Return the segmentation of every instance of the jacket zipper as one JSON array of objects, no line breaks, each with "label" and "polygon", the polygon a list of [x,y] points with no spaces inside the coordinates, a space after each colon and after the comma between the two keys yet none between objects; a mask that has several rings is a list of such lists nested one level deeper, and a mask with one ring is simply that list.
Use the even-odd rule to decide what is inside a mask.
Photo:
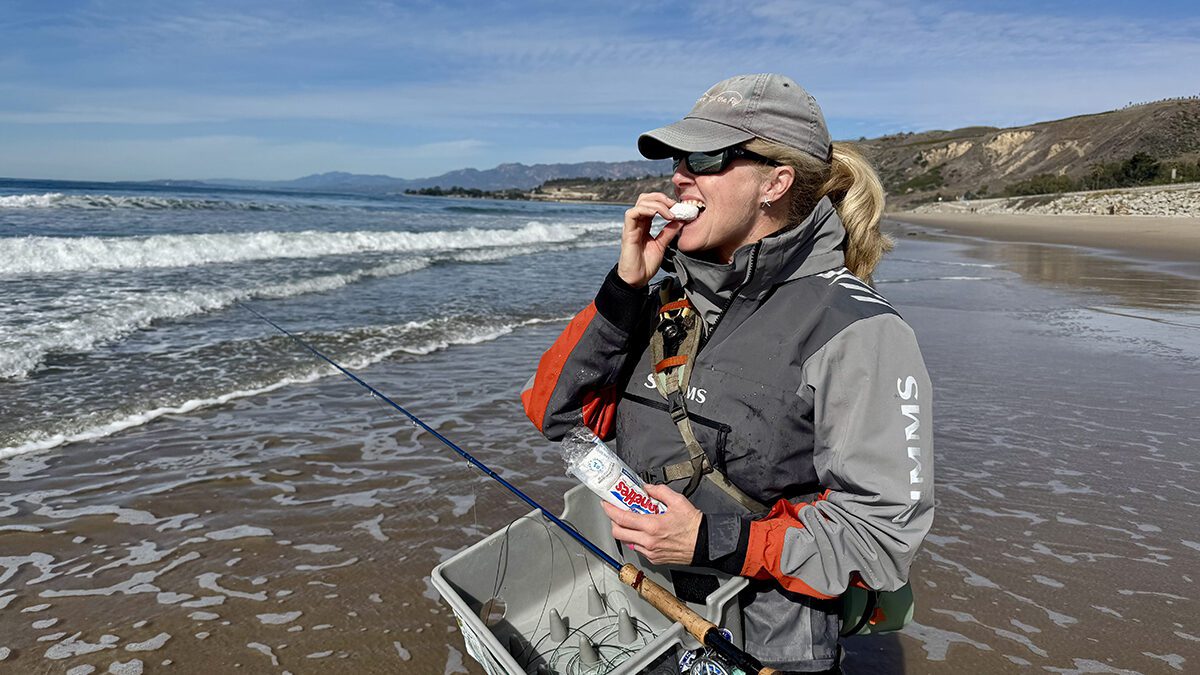
[{"label": "jacket zipper", "polygon": [[701,351],[707,343],[710,337],[715,334],[720,324],[728,313],[729,308],[731,307],[740,292],[749,284],[752,279],[756,269],[757,258],[761,247],[761,242],[756,242],[752,251],[746,275],[742,283],[735,288],[728,301],[725,305],[713,326],[712,329],[702,334],[701,339],[697,347],[697,354]]}]

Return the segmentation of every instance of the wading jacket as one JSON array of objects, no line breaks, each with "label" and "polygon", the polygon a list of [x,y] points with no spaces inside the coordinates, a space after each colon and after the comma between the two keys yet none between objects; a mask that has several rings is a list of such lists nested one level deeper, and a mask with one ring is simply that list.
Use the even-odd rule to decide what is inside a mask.
[{"label": "wading jacket", "polygon": [[[712,463],[747,494],[774,508],[757,518],[705,479],[690,499],[704,514],[693,564],[755,579],[741,598],[746,649],[765,663],[785,670],[818,670],[833,666],[839,629],[836,597],[851,584],[891,591],[905,584],[916,549],[931,526],[933,515],[933,461],[930,382],[913,333],[889,302],[843,267],[844,227],[827,199],[803,223],[737,250],[730,265],[714,265],[672,250],[664,263],[704,318],[705,333],[694,361],[686,407],[696,436]],[[687,460],[683,440],[653,382],[649,340],[659,302],[655,289],[632,289],[612,271],[593,302],[576,316],[542,358],[522,397],[528,417],[552,441],[582,422],[606,439],[636,472]],[[685,480],[670,485],[682,492]]]}]

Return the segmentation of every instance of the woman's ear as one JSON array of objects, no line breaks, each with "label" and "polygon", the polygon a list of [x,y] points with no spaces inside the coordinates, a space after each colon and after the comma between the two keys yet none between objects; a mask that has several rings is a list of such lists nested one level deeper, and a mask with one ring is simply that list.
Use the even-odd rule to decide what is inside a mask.
[{"label": "woman's ear", "polygon": [[774,203],[780,201],[789,191],[795,180],[796,172],[793,166],[786,165],[774,167],[764,183],[762,191],[762,200]]}]

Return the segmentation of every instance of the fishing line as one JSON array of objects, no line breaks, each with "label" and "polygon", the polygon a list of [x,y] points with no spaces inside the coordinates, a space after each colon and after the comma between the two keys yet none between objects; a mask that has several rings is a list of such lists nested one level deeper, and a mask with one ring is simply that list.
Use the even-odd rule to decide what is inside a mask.
[{"label": "fishing line", "polygon": [[635,589],[642,598],[646,600],[669,619],[680,622],[697,641],[719,654],[723,660],[745,672],[766,675],[777,672],[770,668],[765,668],[753,657],[734,645],[718,627],[702,617],[632,564],[622,564],[590,541],[573,527],[559,518],[494,471],[420,419],[307,342],[238,299],[236,304],[270,325],[408,418],[414,424],[426,431],[538,512],[616,572],[621,582]]},{"label": "fishing line", "polygon": [[[608,672],[622,663],[619,659],[626,658],[636,653],[637,649],[618,643],[619,631],[609,620],[615,617],[608,615],[604,615],[590,620],[577,627],[569,627],[566,639],[548,654],[538,653],[553,670],[571,675],[587,673],[598,675]],[[632,618],[637,635],[634,643],[641,642],[637,647],[641,648],[654,637],[653,629],[641,619]],[[587,639],[594,649],[599,661],[592,665],[583,664],[578,643],[579,636]],[[548,639],[547,634],[536,642],[535,649]],[[531,661],[524,666],[528,668],[537,664]],[[594,624],[605,622],[596,628]]]},{"label": "fishing line", "polygon": [[[635,638],[627,644],[620,641],[619,615],[614,598],[621,598],[627,611],[633,610],[627,600],[618,593],[604,593],[604,613],[589,620],[580,626],[568,627],[567,638],[546,651],[541,650],[551,636],[547,633],[534,640],[513,644],[512,639],[518,635],[510,636],[509,652],[527,673],[536,673],[539,666],[548,665],[555,671],[571,675],[602,675],[609,672],[651,641],[655,636],[652,628],[647,622],[633,614],[628,617],[635,630]],[[544,520],[537,519],[545,534],[550,569],[556,569],[557,549],[561,547],[574,568],[574,555],[582,559],[586,573],[594,588],[600,589],[588,558],[579,553],[573,555],[565,539]],[[511,529],[521,519],[532,517],[526,514],[504,527],[493,583],[492,599],[485,603],[481,615],[488,613],[489,604],[499,598],[500,591],[507,578]],[[529,635],[539,635],[550,604],[553,585],[552,575],[548,577],[537,622]],[[583,662],[578,644],[579,636],[586,637],[600,660],[589,666]],[[579,574],[573,574],[567,597],[573,597],[577,591],[576,582]]]},{"label": "fishing line", "polygon": [[322,360],[331,365],[343,374],[404,415],[411,421],[453,450],[478,469],[502,485],[512,493],[530,506],[538,510],[541,514],[616,571],[620,571],[622,565],[616,560],[573,528],[473,456],[451,441],[413,414],[298,336],[290,332],[272,320],[243,302],[237,301],[238,305],[273,327]]}]

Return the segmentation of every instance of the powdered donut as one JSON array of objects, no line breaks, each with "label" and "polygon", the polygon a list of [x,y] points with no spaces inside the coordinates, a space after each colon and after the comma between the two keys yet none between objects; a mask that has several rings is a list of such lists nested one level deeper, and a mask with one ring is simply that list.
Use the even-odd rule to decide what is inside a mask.
[{"label": "powdered donut", "polygon": [[669,208],[675,220],[688,221],[693,220],[699,216],[700,208],[697,204],[690,202],[679,202]]}]

